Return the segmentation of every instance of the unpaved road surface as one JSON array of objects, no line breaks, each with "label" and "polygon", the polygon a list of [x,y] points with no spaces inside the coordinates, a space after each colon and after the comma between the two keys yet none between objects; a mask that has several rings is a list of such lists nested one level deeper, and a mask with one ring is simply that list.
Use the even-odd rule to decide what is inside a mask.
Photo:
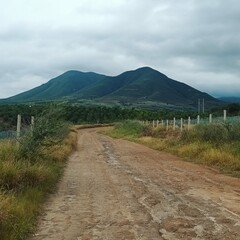
[{"label": "unpaved road surface", "polygon": [[144,240],[167,239],[171,240],[180,239],[240,240],[240,180],[219,174],[213,170],[189,163],[171,155],[153,150],[141,145],[122,140],[118,140],[98,134],[96,129],[86,129],[79,132],[78,150],[71,156],[63,178],[59,186],[59,191],[51,197],[46,205],[45,211],[40,220],[38,229],[32,240],[93,240],[97,239],[112,240],[123,240],[138,239]]}]

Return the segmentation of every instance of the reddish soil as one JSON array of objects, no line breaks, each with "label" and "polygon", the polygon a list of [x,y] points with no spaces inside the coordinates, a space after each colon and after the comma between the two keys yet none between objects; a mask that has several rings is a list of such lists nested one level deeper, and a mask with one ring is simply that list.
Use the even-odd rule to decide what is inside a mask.
[{"label": "reddish soil", "polygon": [[153,150],[138,144],[123,140],[117,140],[97,133],[97,129],[86,129],[79,131],[78,149],[70,158],[63,178],[59,185],[59,189],[57,193],[51,196],[40,219],[37,231],[30,239],[35,240],[93,240],[97,239],[112,240],[126,240],[135,239],[148,240],[163,239],[170,240],[183,239],[240,240],[240,179],[228,177],[208,168],[186,162],[175,156]]}]

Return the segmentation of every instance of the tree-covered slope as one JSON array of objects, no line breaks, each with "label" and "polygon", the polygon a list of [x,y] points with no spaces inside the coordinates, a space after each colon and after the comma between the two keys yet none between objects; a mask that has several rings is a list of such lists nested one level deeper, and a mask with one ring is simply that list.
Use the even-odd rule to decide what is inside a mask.
[{"label": "tree-covered slope", "polygon": [[57,77],[52,79],[46,83],[40,86],[12,97],[11,97],[6,100],[15,101],[26,101],[45,100],[49,100],[56,99],[67,96],[71,95],[83,88],[105,77],[106,76],[94,73],[85,73],[77,71],[69,71]]},{"label": "tree-covered slope", "polygon": [[87,87],[82,89],[76,93],[76,96],[80,98],[88,98],[119,99],[124,99],[133,101],[136,100],[145,100],[161,102],[175,104],[193,104],[197,102],[199,98],[205,98],[209,102],[217,102],[217,100],[205,93],[203,93],[183,83],[173,80],[169,78],[165,75],[151,68],[147,67],[143,67],[136,70],[130,71],[125,72],[115,77],[106,77],[95,83]]}]

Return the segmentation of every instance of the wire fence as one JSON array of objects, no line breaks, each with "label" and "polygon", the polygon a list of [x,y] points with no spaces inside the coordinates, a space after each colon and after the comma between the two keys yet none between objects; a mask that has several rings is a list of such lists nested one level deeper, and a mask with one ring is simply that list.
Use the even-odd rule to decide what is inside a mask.
[{"label": "wire fence", "polygon": [[14,126],[12,129],[6,130],[7,129],[0,131],[0,140],[3,139],[14,139],[14,138],[18,139],[25,134],[30,130],[33,130],[34,122],[34,118],[32,115],[30,123],[23,120],[20,114],[19,114],[16,119],[16,123],[15,130],[13,130]]},{"label": "wire fence", "polygon": [[225,109],[222,117],[215,117],[212,113],[211,115],[210,113],[208,118],[201,118],[198,114],[197,118],[191,119],[189,116],[187,120],[182,118],[178,119],[174,117],[173,119],[156,120],[150,121],[142,121],[142,124],[147,125],[154,127],[158,127],[160,126],[166,128],[166,130],[170,129],[177,130],[175,129],[180,129],[181,131],[185,129],[189,129],[194,126],[198,125],[217,124],[223,123],[224,124],[235,124],[239,123],[240,125],[240,116],[227,116],[227,113]]}]

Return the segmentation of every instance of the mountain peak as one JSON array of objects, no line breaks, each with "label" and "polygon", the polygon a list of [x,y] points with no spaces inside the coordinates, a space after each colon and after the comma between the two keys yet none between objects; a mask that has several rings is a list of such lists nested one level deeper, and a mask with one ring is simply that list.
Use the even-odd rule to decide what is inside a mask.
[{"label": "mountain peak", "polygon": [[166,75],[150,67],[146,66],[139,68],[135,70],[136,72],[145,73],[151,73],[160,74],[165,77],[168,77]]},{"label": "mountain peak", "polygon": [[142,66],[144,67],[137,68],[136,71],[156,71],[156,70],[148,66]]},{"label": "mountain peak", "polygon": [[4,101],[18,102],[38,101],[76,99],[98,99],[98,101],[103,101],[114,102],[118,101],[131,102],[146,101],[171,104],[173,105],[188,106],[196,106],[198,98],[204,97],[207,102],[214,104],[218,103],[218,100],[187,85],[176,81],[169,78],[160,72],[148,66],[144,66],[135,70],[128,71],[114,77],[107,76],[91,72],[82,72],[74,70],[70,70],[38,87],[7,99]]}]

